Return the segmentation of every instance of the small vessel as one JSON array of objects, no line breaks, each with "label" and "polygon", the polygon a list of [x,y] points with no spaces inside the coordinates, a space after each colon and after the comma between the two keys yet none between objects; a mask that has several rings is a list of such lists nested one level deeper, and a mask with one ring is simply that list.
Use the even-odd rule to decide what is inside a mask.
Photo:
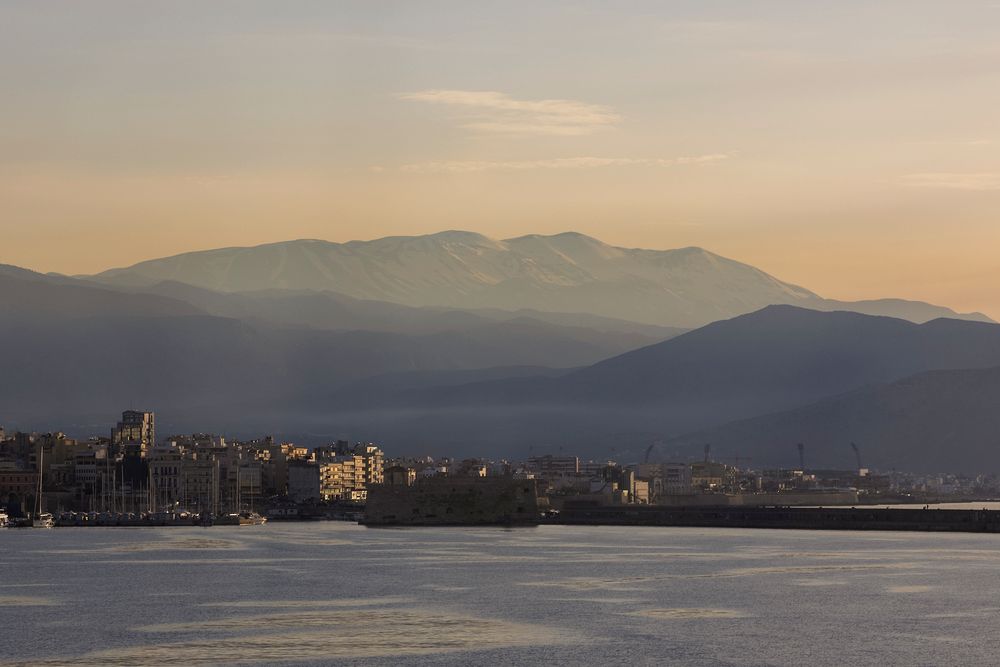
[{"label": "small vessel", "polygon": [[35,510],[34,515],[30,517],[24,527],[51,528],[55,526],[55,518],[51,513],[43,512],[44,507],[43,494],[44,490],[43,481],[43,475],[44,447],[40,446],[39,448],[37,468],[37,488],[35,500]]},{"label": "small vessel", "polygon": [[10,520],[7,513],[5,509],[0,508],[0,528],[5,528],[10,526]]},{"label": "small vessel", "polygon": [[262,525],[267,522],[267,518],[253,511],[239,513],[239,525]]},{"label": "small vessel", "polygon": [[43,496],[43,471],[44,449],[39,447],[39,456],[37,466],[37,483],[35,499],[35,507],[34,512],[24,516],[7,519],[7,523],[8,527],[25,528],[33,527],[48,528],[54,527],[56,523],[54,517],[51,513],[41,512],[44,507]]}]

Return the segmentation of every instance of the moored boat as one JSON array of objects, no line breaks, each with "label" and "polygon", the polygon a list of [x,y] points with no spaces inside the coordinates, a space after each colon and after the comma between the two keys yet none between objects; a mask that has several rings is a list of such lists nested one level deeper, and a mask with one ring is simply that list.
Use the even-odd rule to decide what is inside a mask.
[{"label": "moored boat", "polygon": [[257,513],[257,512],[250,511],[248,512],[242,512],[239,516],[239,525],[262,525],[267,522],[267,518]]}]

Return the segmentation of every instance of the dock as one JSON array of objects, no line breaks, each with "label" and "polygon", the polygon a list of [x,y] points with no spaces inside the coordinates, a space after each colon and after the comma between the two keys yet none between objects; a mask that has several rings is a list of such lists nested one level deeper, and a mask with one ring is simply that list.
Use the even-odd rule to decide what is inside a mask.
[{"label": "dock", "polygon": [[557,515],[546,519],[545,523],[563,525],[596,525],[791,529],[810,530],[896,531],[987,533],[1000,533],[1000,510],[931,509],[843,507],[831,508],[803,507],[687,507],[631,506],[575,506],[570,505]]}]

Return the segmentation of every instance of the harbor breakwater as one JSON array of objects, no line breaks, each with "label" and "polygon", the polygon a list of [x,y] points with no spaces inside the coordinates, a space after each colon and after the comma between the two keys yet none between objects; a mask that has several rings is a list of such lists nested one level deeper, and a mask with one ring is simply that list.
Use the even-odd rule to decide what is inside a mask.
[{"label": "harbor breakwater", "polygon": [[567,525],[604,525],[753,528],[825,530],[855,530],[1000,533],[1000,510],[973,509],[873,508],[858,507],[844,508],[792,507],[687,507],[637,506],[576,506],[569,503],[558,515],[547,519],[547,523]]}]

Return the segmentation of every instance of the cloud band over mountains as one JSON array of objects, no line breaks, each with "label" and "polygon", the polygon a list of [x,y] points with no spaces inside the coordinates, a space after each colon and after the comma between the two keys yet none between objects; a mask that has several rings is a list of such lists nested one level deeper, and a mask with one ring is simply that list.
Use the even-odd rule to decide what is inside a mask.
[{"label": "cloud band over mountains", "polygon": [[462,118],[461,127],[475,131],[497,133],[542,135],[586,135],[616,125],[622,117],[610,107],[578,101],[561,99],[519,100],[497,91],[425,90],[398,95],[400,99],[447,106],[455,109]]},{"label": "cloud band over mountains", "polygon": [[468,160],[464,161],[435,161],[402,165],[401,170],[413,173],[471,173],[489,171],[520,171],[538,169],[588,169],[610,167],[646,166],[657,167],[667,167],[687,165],[706,165],[729,159],[729,155],[720,153],[695,156],[685,156],[673,158],[649,158],[597,157],[593,156],[531,160],[495,161]]},{"label": "cloud band over mountains", "polygon": [[970,191],[1000,191],[1000,172],[934,172],[932,173],[917,173],[904,176],[902,181],[905,186],[923,188]]}]

